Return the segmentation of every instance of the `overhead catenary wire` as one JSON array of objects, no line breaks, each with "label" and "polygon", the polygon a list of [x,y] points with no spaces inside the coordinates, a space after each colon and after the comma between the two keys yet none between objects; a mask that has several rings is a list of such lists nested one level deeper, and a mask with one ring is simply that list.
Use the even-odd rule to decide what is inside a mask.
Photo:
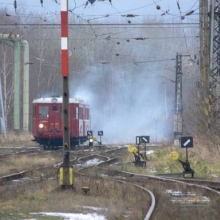
[{"label": "overhead catenary wire", "polygon": [[[143,27],[158,26],[178,26],[182,27],[184,26],[188,27],[192,26],[192,28],[197,27],[199,27],[199,23],[183,23],[179,22],[173,23],[174,22],[167,23],[159,22],[153,23],[149,23],[149,22],[147,23],[135,23],[131,24],[121,23],[94,23],[91,25],[96,26],[102,26],[100,27],[106,26],[106,27],[110,26],[131,28],[135,26],[139,26],[139,28]],[[60,26],[60,23],[23,23],[22,25],[31,26],[35,26],[33,25],[40,26]],[[70,28],[72,26],[82,28],[88,26],[90,26],[90,24],[74,24],[73,23],[69,24]],[[11,24],[13,23],[5,23],[4,25],[13,26],[19,25],[17,23]],[[4,24],[0,24],[1,25],[3,25]]]},{"label": "overhead catenary wire", "polygon": [[[121,28],[122,26],[123,28],[155,28],[155,25],[157,28],[182,28],[183,26],[180,27],[177,27],[177,24],[175,24],[175,27],[172,27],[169,25],[169,27],[165,27],[166,24],[162,23],[159,24],[162,25],[162,27],[159,27],[158,24],[155,24],[155,23],[151,25],[149,25],[147,26],[147,24],[145,25],[145,24],[112,24],[115,25],[115,28]],[[102,36],[103,34],[99,35],[97,34],[96,33],[94,29],[94,26],[96,26],[96,28],[99,28],[100,27],[102,28],[103,27],[103,24],[100,25],[100,24],[94,24],[94,23],[90,23],[88,22],[88,24],[87,25],[89,25],[89,27],[93,28],[91,30],[93,31],[94,35],[97,37],[97,36]],[[39,27],[43,27],[45,25],[45,27],[49,27],[49,26],[52,27],[53,25],[56,25],[56,24],[37,24],[37,25],[39,25]],[[197,26],[198,24],[196,23],[196,26],[195,27],[191,27],[191,23],[188,24],[190,27],[184,26],[184,28],[198,28],[199,26]],[[29,24],[21,24],[26,26],[33,26],[34,27],[34,25],[36,25],[36,24],[31,25],[31,24],[29,25]],[[86,24],[80,24],[79,26],[80,26],[81,29],[81,26],[83,26],[82,28],[86,27],[84,25],[86,25]],[[107,28],[109,26],[109,24],[104,24],[104,25],[106,25]],[[73,27],[75,28],[76,26],[72,26],[72,25],[70,25],[70,28]],[[58,2],[57,1],[53,0],[55,2],[58,4]],[[118,11],[117,13],[123,13]],[[179,25],[183,25],[183,24],[180,23]],[[85,19],[81,18],[86,21]],[[77,15],[73,13],[74,15]],[[184,25],[186,24],[187,25],[185,22]],[[57,26],[59,26],[58,24]],[[139,27],[138,25],[140,25]],[[185,36],[185,38],[187,37]],[[78,24],[75,24],[78,25]],[[76,4],[75,5],[76,6]]]},{"label": "overhead catenary wire", "polygon": [[[133,8],[129,10],[125,10],[123,11],[115,10],[117,11],[116,13],[112,13],[108,14],[108,17],[112,17],[111,16],[120,14],[129,12],[138,10],[140,9],[149,7],[155,4],[154,2],[151,3],[146,5],[140,6],[142,7]],[[78,6],[75,0],[71,0],[74,2],[74,7],[71,9],[68,10],[72,12],[77,8],[85,6],[85,4],[79,5]],[[27,7],[35,7],[42,8],[49,11],[51,10],[47,9],[43,4],[43,7],[31,5],[25,4],[21,5]],[[96,15],[81,14],[83,13],[78,14],[76,13],[75,15],[82,18],[82,17],[87,16],[94,16]],[[59,1],[55,0],[49,0],[51,1],[58,5],[60,5]],[[189,12],[198,1],[199,0],[197,0],[191,8],[186,11],[187,12]],[[97,15],[101,18],[101,17],[105,17],[107,15],[105,14],[106,15],[101,14]],[[178,15],[172,14],[169,12],[169,15],[176,16]],[[59,16],[59,13],[54,13],[55,16]],[[158,1],[156,2],[161,2],[162,0]],[[113,5],[112,9],[114,7],[114,3]],[[140,16],[142,16],[141,14]],[[40,0],[39,1],[40,3]]]},{"label": "overhead catenary wire", "polygon": [[[185,17],[186,16],[182,16],[181,8],[180,7],[179,0],[176,0],[177,4],[181,17],[182,20],[180,21],[183,23],[182,19],[183,20]],[[187,42],[184,28],[183,26],[183,34],[185,39],[185,43],[188,54],[190,54]]]}]

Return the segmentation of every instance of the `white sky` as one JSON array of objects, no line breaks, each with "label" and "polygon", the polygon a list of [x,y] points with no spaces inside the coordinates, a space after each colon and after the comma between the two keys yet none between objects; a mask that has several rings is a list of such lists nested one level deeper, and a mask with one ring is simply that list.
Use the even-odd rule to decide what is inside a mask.
[{"label": "white sky", "polygon": [[[91,6],[90,2],[85,9],[85,4],[87,0],[69,0],[69,9],[77,8],[73,12],[77,15],[106,15],[110,15],[110,17],[119,16],[126,14],[135,14],[143,16],[150,15],[161,17],[161,14],[169,10],[169,15],[167,14],[162,17],[169,19],[180,17],[180,14],[184,16],[186,12],[193,10],[195,11],[193,15],[186,17],[187,23],[188,21],[195,22],[196,17],[195,16],[200,11],[198,10],[199,0],[112,0],[112,4],[110,4],[109,0],[96,0]],[[60,0],[43,0],[43,6],[41,6],[40,0],[17,0],[17,10],[24,9],[27,11],[36,11],[50,15],[56,14],[60,11]],[[0,0],[0,7],[5,9],[6,7],[8,11],[14,12],[14,5],[13,7],[14,0]],[[160,5],[160,10],[156,10],[156,5]],[[180,10],[178,9],[177,2],[179,2]]]}]

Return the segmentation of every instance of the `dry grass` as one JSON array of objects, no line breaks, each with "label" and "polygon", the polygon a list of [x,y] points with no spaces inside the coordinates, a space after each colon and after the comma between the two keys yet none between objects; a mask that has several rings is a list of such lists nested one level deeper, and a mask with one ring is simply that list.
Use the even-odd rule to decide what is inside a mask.
[{"label": "dry grass", "polygon": [[15,147],[28,146],[37,146],[39,145],[32,141],[33,137],[31,133],[24,133],[8,132],[6,136],[7,137],[0,136],[0,146],[11,146]]},{"label": "dry grass", "polygon": [[[133,220],[140,220],[144,218],[146,209],[148,208],[149,200],[148,196],[140,190],[129,184],[122,184],[112,181],[96,177],[82,176],[76,176],[74,186],[74,190],[61,190],[59,189],[56,181],[45,181],[18,187],[12,186],[9,193],[0,186],[0,193],[8,199],[0,206],[0,220],[5,215],[11,213],[16,217],[21,213],[26,218],[32,216],[28,213],[35,212],[41,212],[45,211],[56,212],[68,212],[72,213],[81,212],[93,212],[85,207],[98,207],[101,209],[97,213],[105,215],[109,219],[120,220],[124,219],[123,215],[128,211],[132,213],[128,219]],[[86,185],[90,187],[89,193],[85,194],[81,188]]]},{"label": "dry grass", "polygon": [[8,174],[11,173],[15,173],[23,171],[29,169],[27,170],[32,170],[36,168],[46,166],[51,165],[55,163],[55,158],[51,157],[50,155],[46,156],[39,155],[37,156],[32,156],[22,155],[24,156],[15,157],[11,157],[7,159],[5,159],[1,165],[0,175]]},{"label": "dry grass", "polygon": [[[67,212],[71,213],[82,212],[86,213],[92,211],[85,207],[99,207],[100,209],[98,213],[106,216],[110,220],[121,220],[125,219],[123,216],[127,211],[133,213],[127,219],[132,220],[140,220],[144,218],[145,212],[149,205],[149,200],[146,195],[133,186],[128,184],[120,184],[116,182],[103,179],[97,177],[81,176],[76,176],[75,181],[75,190],[63,190],[57,189],[57,181],[42,181],[37,183],[27,184],[19,187],[17,186],[11,186],[9,191],[6,190],[2,191],[2,187],[0,187],[0,192],[3,197],[10,199],[0,206],[0,219],[18,219],[37,218],[29,213],[34,212],[40,212],[44,211],[57,212]],[[145,186],[153,191],[156,197],[157,203],[156,209],[152,219],[154,220],[163,219],[169,219],[173,220],[180,219],[210,219],[210,216],[218,217],[220,213],[218,208],[220,204],[220,199],[207,194],[203,191],[195,190],[190,187],[182,186],[175,184],[159,184],[158,182],[152,183],[146,183]],[[180,190],[183,192],[193,192],[199,195],[205,195],[212,199],[212,201],[209,205],[203,206],[193,206],[176,205],[172,204],[170,195],[164,193],[166,189]],[[86,195],[81,189],[84,185],[89,186],[91,191]],[[38,219],[43,219],[39,217]]]},{"label": "dry grass", "polygon": [[[104,215],[110,220],[125,219],[123,216],[126,212],[131,212],[130,216],[126,219],[135,220],[143,219],[149,204],[149,198],[141,191],[129,184],[120,184],[113,181],[106,180],[98,177],[76,175],[74,184],[75,190],[69,190],[63,191],[59,190],[58,181],[50,181],[40,180],[35,182],[18,185],[4,186],[0,186],[0,219],[20,219],[37,218],[29,214],[32,212],[44,211],[65,212],[91,212],[85,206],[101,207],[99,213]],[[191,189],[183,187],[165,184],[152,183],[145,185],[155,193],[157,201],[156,213],[153,217],[154,220],[163,219],[209,219],[212,215],[214,220],[220,215],[219,211],[220,199],[211,195],[200,192],[196,193],[208,196],[213,200],[209,206],[202,207],[189,207],[173,205],[170,201],[170,196],[164,193],[165,189],[173,189],[186,191]],[[153,155],[149,157],[146,168],[136,167],[129,162],[134,160],[133,154],[129,153],[124,155],[120,169],[125,169],[132,172],[149,174],[149,167],[163,170],[166,167],[173,172],[182,169],[181,165],[174,161],[170,160],[170,153],[175,149],[183,160],[185,155],[185,150],[177,147],[167,147],[161,148]],[[218,173],[219,169],[219,153],[213,149],[211,150],[195,141],[194,148],[189,149],[189,159],[194,170],[201,173],[203,175],[213,173]],[[4,162],[2,169],[7,173],[14,169],[20,171],[27,168],[33,169],[41,165],[48,165],[54,162],[50,154],[48,157],[28,158],[27,156],[23,156],[16,160],[12,158]],[[88,186],[90,190],[87,196],[82,190],[82,186]],[[38,217],[38,219],[43,219],[43,217]],[[20,143],[23,141],[16,140]]]}]

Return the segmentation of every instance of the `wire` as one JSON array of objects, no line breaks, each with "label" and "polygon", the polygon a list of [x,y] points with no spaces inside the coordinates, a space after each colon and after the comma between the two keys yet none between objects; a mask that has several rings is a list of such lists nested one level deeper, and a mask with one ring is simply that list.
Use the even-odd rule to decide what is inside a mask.
[{"label": "wire", "polygon": [[[107,14],[103,15],[99,15],[98,18],[97,15],[88,15],[80,14],[82,15],[75,13],[77,14],[73,14],[78,18],[80,18],[86,20],[84,17],[94,16],[97,18],[89,19],[92,20],[96,20],[105,18],[113,16],[119,16],[117,15],[121,16],[120,13],[122,13],[136,10],[150,6],[156,3],[150,3],[152,4],[145,5],[141,7],[136,8],[129,10],[120,12],[116,9],[114,9],[118,12],[117,13],[113,13],[106,15]],[[54,14],[52,15],[50,14],[49,16],[48,14],[45,16],[49,17],[53,16],[57,16],[60,14],[58,13],[53,12],[44,6],[42,7],[38,6],[24,5],[27,7],[35,7],[42,8]],[[76,1],[74,0],[74,7],[71,9],[69,9],[70,12],[74,12],[75,10],[75,9],[85,6],[85,4],[79,5],[78,7]],[[52,2],[57,3],[55,4],[60,5],[60,3],[56,0],[52,0]],[[141,16],[147,16],[145,15],[138,15]],[[163,0],[161,0],[160,1],[156,1],[159,2]],[[171,15],[170,12],[169,15]],[[195,2],[194,5],[196,4]],[[22,16],[21,14],[20,16]]]},{"label": "wire", "polygon": [[[132,8],[134,9],[119,12],[118,11],[115,13],[111,13],[110,12],[109,17],[111,16],[120,14],[129,12],[137,10],[148,7],[153,5],[155,3],[151,3],[137,8]],[[98,16],[96,15],[85,15],[89,17],[90,16]],[[106,16],[104,14],[100,14],[99,16]],[[163,0],[159,0],[161,1]]]},{"label": "wire", "polygon": [[[194,1],[196,2],[191,6],[191,8],[181,13],[186,13],[190,11],[194,8],[198,1],[199,0]],[[196,8],[196,10],[197,10],[197,9]]]},{"label": "wire", "polygon": [[[191,23],[173,22],[167,23],[160,22],[156,23],[135,23],[131,24],[115,23],[105,23],[107,24],[101,23],[94,23],[91,25],[96,26],[104,27],[102,26],[110,27],[108,26],[121,27],[130,28],[136,26],[140,26],[137,28],[140,28],[150,26],[156,27],[157,26],[161,27],[164,26],[168,26],[168,27],[172,25],[175,26],[179,26],[188,25],[188,27],[192,26],[192,28],[199,27],[199,23]],[[62,24],[58,23],[51,23],[47,24],[35,23],[34,24],[30,23],[25,23],[23,25],[35,26],[33,25],[39,26],[43,25],[48,26],[59,26]],[[80,27],[78,28],[83,28],[87,26],[91,26],[88,24],[70,24],[69,22],[69,26]],[[15,24],[6,24],[4,25],[13,25]],[[1,25],[3,25],[2,23]]]},{"label": "wire", "polygon": [[[181,11],[179,0],[176,0],[178,9],[180,11],[180,15],[181,19],[183,16],[185,19],[185,16],[188,16],[195,12],[195,11],[199,9],[199,7],[196,9],[192,10],[196,5],[198,1],[199,0],[196,0],[190,8],[184,12]],[[161,11],[164,12],[160,15],[163,16],[167,14],[172,16],[179,17],[178,15],[170,13],[170,9],[166,10],[167,11],[162,10],[160,5],[156,4],[158,3],[154,1],[156,0],[153,0],[154,4],[156,5],[156,9]],[[182,14],[182,13],[186,13],[184,17]]]},{"label": "wire", "polygon": [[[177,39],[184,38],[186,37],[142,37],[144,38],[141,37],[140,39],[136,38],[122,38],[118,37],[120,38],[111,37],[109,38],[114,40],[114,39],[118,40],[116,39],[128,40],[126,39],[132,40],[130,39],[137,40],[147,40],[152,39],[154,40],[163,39],[161,40],[166,39]],[[197,38],[200,36],[189,36],[187,38]]]},{"label": "wire", "polygon": [[120,17],[121,16],[125,19],[125,21],[127,21],[130,25],[131,21],[129,20],[125,18],[127,17],[122,16],[122,14],[122,13],[117,10],[117,8],[112,5],[112,6],[118,13],[119,15],[120,13]]},{"label": "wire", "polygon": [[[188,54],[190,54],[189,49],[187,43],[185,32],[184,26],[183,28],[182,26],[183,34],[185,39],[185,43]],[[184,18],[183,18],[180,6],[179,1],[180,0],[176,0],[177,4],[180,14],[182,20],[181,21],[183,25],[183,21],[182,21],[185,17],[184,15]]]},{"label": "wire", "polygon": [[170,58],[172,59],[168,59],[154,60],[142,61],[134,62],[134,64],[146,63],[151,62],[161,62],[165,61],[176,60],[175,58]]}]

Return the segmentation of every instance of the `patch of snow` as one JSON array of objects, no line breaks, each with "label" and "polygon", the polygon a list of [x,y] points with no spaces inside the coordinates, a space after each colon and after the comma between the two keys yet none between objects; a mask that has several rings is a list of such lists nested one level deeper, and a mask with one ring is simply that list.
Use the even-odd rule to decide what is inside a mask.
[{"label": "patch of snow", "polygon": [[218,178],[218,175],[214,174],[211,174],[211,177]]},{"label": "patch of snow", "polygon": [[156,151],[152,150],[148,150],[150,151],[146,151],[146,155],[149,155],[154,153]]},{"label": "patch of snow", "polygon": [[180,191],[166,190],[167,193],[172,195],[174,197],[182,197],[183,195],[184,194]]},{"label": "patch of snow", "polygon": [[97,211],[103,210],[107,210],[107,208],[94,207],[90,206],[83,206],[83,208],[90,209]]},{"label": "patch of snow", "polygon": [[85,166],[89,166],[96,165],[102,162],[103,162],[103,161],[97,158],[93,158],[95,159],[90,160],[85,163]]},{"label": "patch of snow", "polygon": [[85,214],[81,213],[61,213],[45,212],[41,212],[37,213],[32,213],[30,214],[37,215],[50,216],[59,217],[63,217],[64,219],[65,220],[107,220],[104,216],[98,215],[95,213],[89,213]]}]

